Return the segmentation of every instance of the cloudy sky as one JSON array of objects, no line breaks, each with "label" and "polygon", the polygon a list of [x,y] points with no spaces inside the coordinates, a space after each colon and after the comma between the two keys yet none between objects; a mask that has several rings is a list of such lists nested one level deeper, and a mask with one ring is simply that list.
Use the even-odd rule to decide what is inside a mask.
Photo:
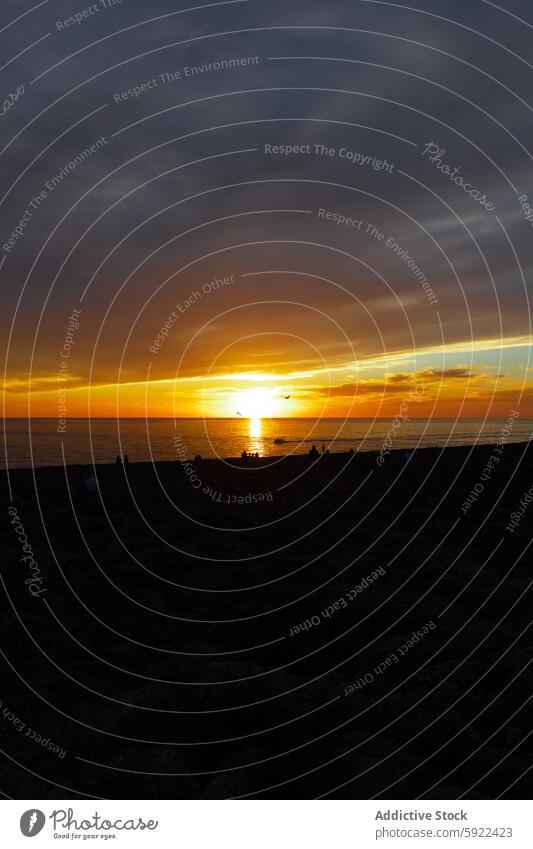
[{"label": "cloudy sky", "polygon": [[412,5],[374,0],[281,0],[208,3],[62,0],[4,0],[0,13],[1,67],[2,329],[6,367],[6,415],[54,416],[66,397],[70,415],[234,415],[236,403],[251,415],[393,415],[415,386],[424,392],[418,415],[506,416],[515,407],[533,417],[530,308],[533,244],[532,57],[533,11],[526,1],[413,0]]}]

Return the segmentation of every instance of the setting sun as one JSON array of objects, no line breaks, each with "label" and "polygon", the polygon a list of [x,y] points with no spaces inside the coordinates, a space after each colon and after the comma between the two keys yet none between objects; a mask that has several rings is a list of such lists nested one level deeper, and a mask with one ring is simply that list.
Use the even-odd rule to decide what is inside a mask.
[{"label": "setting sun", "polygon": [[249,389],[236,392],[232,397],[232,415],[239,414],[244,418],[255,419],[274,417],[279,416],[282,410],[279,388],[254,387]]}]

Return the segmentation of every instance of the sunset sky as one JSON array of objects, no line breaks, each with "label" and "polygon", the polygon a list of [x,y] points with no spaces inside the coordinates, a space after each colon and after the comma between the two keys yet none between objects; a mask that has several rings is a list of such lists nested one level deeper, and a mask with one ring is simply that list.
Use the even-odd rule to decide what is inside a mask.
[{"label": "sunset sky", "polygon": [[[68,416],[393,416],[417,386],[423,400],[409,400],[412,416],[506,417],[513,408],[533,417],[533,372],[529,299],[533,261],[533,232],[523,197],[533,203],[530,96],[522,67],[530,53],[531,28],[487,3],[447,4],[454,27],[425,4],[419,12],[391,3],[338,0],[310,9],[305,0],[219,3],[182,14],[170,0],[143,4],[126,1],[65,29],[57,24],[72,12],[72,4],[45,4],[24,22],[27,44],[38,43],[3,70],[6,93],[28,79],[23,97],[2,117],[4,182],[10,187],[2,199],[2,337],[6,339],[5,416],[56,416],[64,406]],[[497,51],[498,81],[493,77],[495,57],[484,25],[511,49]],[[27,7],[11,0],[1,10],[7,22]],[[471,193],[451,178],[457,168]],[[9,28],[0,34],[11,57]],[[12,234],[29,209],[21,234]]]}]

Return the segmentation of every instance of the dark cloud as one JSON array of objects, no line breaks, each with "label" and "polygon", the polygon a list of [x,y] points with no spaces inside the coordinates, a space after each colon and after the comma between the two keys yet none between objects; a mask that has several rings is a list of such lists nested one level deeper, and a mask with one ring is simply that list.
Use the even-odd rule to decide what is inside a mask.
[{"label": "dark cloud", "polygon": [[[297,295],[337,318],[361,355],[529,333],[529,307],[524,282],[532,279],[533,239],[516,195],[528,191],[532,161],[527,148],[531,117],[528,58],[532,31],[504,11],[480,0],[467,4],[436,0],[417,11],[394,5],[347,0],[212,4],[181,14],[189,4],[158,0],[149,4],[126,0],[66,28],[57,24],[92,4],[67,0],[44,4],[9,27],[9,22],[30,6],[10,0],[2,5],[0,43],[10,62],[1,73],[4,97],[23,83],[25,94],[1,120],[4,132],[2,244],[8,239],[35,195],[95,140],[105,136],[106,145],[65,176],[33,216],[5,261],[6,307],[0,320],[6,331],[23,286],[11,356],[12,369],[27,370],[34,337],[39,367],[55,362],[58,328],[94,275],[85,303],[84,334],[79,343],[80,369],[86,374],[96,344],[96,370],[117,367],[125,344],[129,373],[143,374],[147,366],[147,344],[126,345],[131,327],[147,343],[176,302],[202,281],[230,269],[237,274],[273,270],[302,271],[305,291],[290,277],[278,286],[262,277],[249,278],[238,296],[208,300],[183,320],[180,341],[153,366],[161,377],[175,365],[182,341],[236,300],[258,300],[282,288],[286,300]],[[441,159],[496,204],[491,214],[421,154],[430,141],[444,151]],[[323,145],[336,155],[267,156],[264,144]],[[258,64],[184,77],[184,68],[257,55]],[[241,332],[239,322],[226,318],[204,346],[205,358]],[[394,164],[392,174],[354,164],[337,154],[342,148]],[[333,224],[317,217],[321,207],[362,221],[361,229]],[[529,20],[532,12],[526,2],[513,2],[506,10]],[[438,308],[430,304],[414,265],[438,298]],[[116,102],[118,94],[144,84],[145,91]],[[311,275],[322,275],[343,288],[325,287]],[[179,73],[182,78],[162,84],[161,75]],[[373,224],[383,238],[368,233]],[[462,377],[445,371],[441,378]]]},{"label": "dark cloud", "polygon": [[457,379],[463,379],[475,376],[471,368],[465,367],[457,367],[440,370],[434,369],[426,369],[417,373],[417,377],[421,379],[430,380],[436,379],[440,380]]}]

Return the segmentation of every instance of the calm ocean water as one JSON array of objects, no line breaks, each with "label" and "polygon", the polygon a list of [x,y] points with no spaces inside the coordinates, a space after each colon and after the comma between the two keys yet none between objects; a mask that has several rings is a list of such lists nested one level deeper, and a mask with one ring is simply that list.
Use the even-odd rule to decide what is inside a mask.
[{"label": "calm ocean water", "polygon": [[[315,442],[320,450],[323,443],[333,452],[353,449],[363,451],[380,450],[391,428],[391,420],[352,419],[345,421],[341,419],[238,419],[147,419],[69,419],[64,433],[57,433],[57,420],[47,419],[8,419],[4,421],[6,448],[0,459],[0,467],[6,468],[6,451],[10,468],[55,465],[63,465],[63,450],[67,464],[112,463],[118,453],[127,453],[131,461],[176,460],[175,438],[180,437],[189,457],[200,454],[204,457],[239,457],[243,451],[258,452],[262,456],[276,456],[294,453],[306,453]],[[477,420],[418,419],[401,425],[393,441],[393,448],[402,449],[497,443],[506,421],[491,420],[484,424]],[[515,442],[529,440],[533,434],[533,420],[516,420],[507,441]]]}]

